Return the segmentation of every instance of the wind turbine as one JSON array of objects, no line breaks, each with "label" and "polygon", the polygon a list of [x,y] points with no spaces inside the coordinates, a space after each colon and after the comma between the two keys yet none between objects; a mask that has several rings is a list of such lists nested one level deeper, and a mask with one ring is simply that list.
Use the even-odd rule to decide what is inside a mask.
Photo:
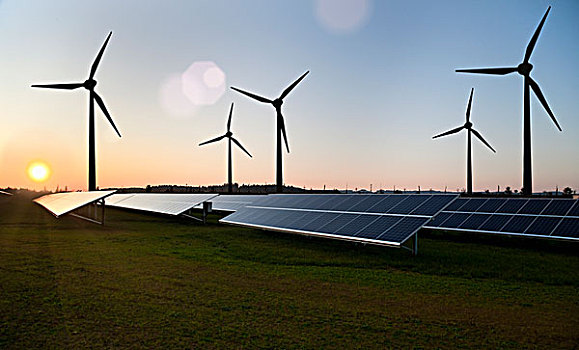
[{"label": "wind turbine", "polygon": [[448,131],[438,135],[434,136],[433,139],[457,133],[462,130],[467,130],[468,134],[467,139],[467,194],[472,196],[472,161],[471,138],[471,134],[473,134],[482,142],[489,148],[496,153],[496,152],[490,145],[482,136],[482,135],[473,128],[470,119],[470,115],[472,103],[474,88],[472,88],[470,95],[467,109],[466,114],[466,121],[464,125]]},{"label": "wind turbine", "polygon": [[219,137],[200,143],[199,146],[219,141],[224,138],[228,138],[228,192],[232,194],[232,141],[239,147],[248,155],[252,157],[250,153],[241,145],[241,143],[232,136],[234,134],[230,130],[231,125],[232,113],[234,104],[232,102],[230,109],[229,116],[227,124],[227,132],[223,135]]},{"label": "wind turbine", "polygon": [[93,63],[89,74],[89,78],[84,83],[47,84],[49,85],[32,85],[32,87],[71,90],[83,87],[89,91],[89,151],[88,162],[89,168],[88,191],[95,191],[97,187],[96,184],[96,168],[95,145],[95,133],[94,110],[94,102],[95,100],[120,138],[121,136],[110,115],[101,97],[96,93],[95,88],[97,81],[93,79],[104,51],[112,34],[112,30],[107,37],[103,45],[97,55]]},{"label": "wind turbine", "polygon": [[289,152],[289,147],[285,127],[284,119],[281,110],[283,100],[301,81],[310,71],[307,71],[283,91],[279,97],[273,100],[233,87],[230,88],[234,90],[261,102],[270,104],[276,109],[277,135],[277,155],[276,178],[276,189],[278,193],[282,193],[283,189],[282,158],[281,134],[283,136],[288,154]]},{"label": "wind turbine", "polygon": [[523,189],[522,191],[524,195],[532,195],[533,190],[532,185],[532,159],[531,136],[531,121],[530,88],[531,88],[559,130],[562,131],[539,86],[529,75],[534,66],[528,62],[530,58],[540,33],[551,7],[549,6],[540,23],[527,46],[523,62],[516,67],[496,68],[459,69],[455,72],[499,75],[504,75],[516,72],[524,77],[524,87],[523,98],[524,102],[523,115]]}]

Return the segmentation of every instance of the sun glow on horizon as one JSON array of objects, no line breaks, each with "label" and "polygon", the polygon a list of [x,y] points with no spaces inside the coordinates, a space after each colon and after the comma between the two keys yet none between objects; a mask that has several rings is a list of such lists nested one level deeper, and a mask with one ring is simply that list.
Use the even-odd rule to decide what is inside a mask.
[{"label": "sun glow on horizon", "polygon": [[27,171],[29,178],[36,182],[44,182],[50,177],[51,173],[50,167],[44,162],[40,161],[33,161],[28,165]]}]

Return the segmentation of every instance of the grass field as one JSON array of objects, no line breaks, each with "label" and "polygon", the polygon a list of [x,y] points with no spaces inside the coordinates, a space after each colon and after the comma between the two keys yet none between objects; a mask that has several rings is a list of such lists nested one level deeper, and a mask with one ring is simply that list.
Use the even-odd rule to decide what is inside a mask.
[{"label": "grass field", "polygon": [[107,225],[103,227],[68,217],[56,219],[26,198],[0,198],[0,348],[242,348],[265,347],[288,348],[378,348],[391,347],[414,348],[579,348],[579,244],[421,232],[419,256],[413,258],[407,250],[376,247],[219,225],[217,215],[211,215],[209,224],[204,226],[193,222],[115,210],[107,210]]}]

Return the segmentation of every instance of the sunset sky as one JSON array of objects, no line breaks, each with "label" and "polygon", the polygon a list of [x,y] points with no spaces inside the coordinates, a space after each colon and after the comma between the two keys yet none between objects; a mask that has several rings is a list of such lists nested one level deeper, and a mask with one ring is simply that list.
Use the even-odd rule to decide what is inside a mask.
[{"label": "sunset sky", "polygon": [[[467,1],[315,0],[283,1],[259,0],[243,1],[221,0],[155,1],[0,0],[0,187],[87,189],[88,95],[85,89],[71,91],[30,88],[31,84],[83,82],[109,31],[114,31],[96,75],[98,91],[122,135],[120,139],[97,108],[97,185],[102,188],[165,184],[196,185],[223,184],[227,178],[227,142],[221,142],[199,147],[199,143],[224,134],[230,103],[235,102],[232,131],[254,158],[234,149],[234,181],[240,183],[275,183],[275,113],[272,107],[252,100],[228,88],[234,86],[273,99],[308,69],[310,73],[284,101],[283,109],[291,153],[284,153],[284,183],[309,188],[389,188],[456,189],[465,187],[466,132],[434,140],[432,136],[463,124],[470,88],[475,87],[471,120],[476,128],[497,151],[496,155],[473,139],[474,191],[522,186],[522,77],[517,74],[498,76],[455,74],[457,68],[508,67],[520,64],[529,40],[548,6],[552,7],[530,61],[535,67],[531,75],[539,84],[564,132],[559,132],[533,94],[532,107],[534,191],[555,190],[555,186],[579,188],[579,2],[575,0]],[[45,182],[34,182],[29,175],[28,165],[39,161],[50,165],[51,174]]]}]

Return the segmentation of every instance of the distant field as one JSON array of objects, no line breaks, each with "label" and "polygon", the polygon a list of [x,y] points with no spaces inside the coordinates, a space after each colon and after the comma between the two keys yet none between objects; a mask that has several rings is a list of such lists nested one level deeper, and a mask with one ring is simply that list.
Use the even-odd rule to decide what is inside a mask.
[{"label": "distant field", "polygon": [[24,197],[0,198],[0,348],[242,348],[251,347],[304,348],[382,348],[386,347],[419,348],[577,348],[579,344],[579,244],[556,242],[421,232],[419,256],[414,257],[406,250],[369,246],[219,225],[218,216],[212,215],[207,226],[188,221],[107,209],[107,225],[103,227],[67,217],[58,220]]}]

